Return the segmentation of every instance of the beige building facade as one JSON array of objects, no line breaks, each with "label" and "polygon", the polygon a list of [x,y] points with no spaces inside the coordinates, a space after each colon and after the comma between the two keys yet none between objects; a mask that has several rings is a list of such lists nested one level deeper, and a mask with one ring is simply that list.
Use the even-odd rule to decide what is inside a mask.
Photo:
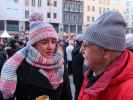
[{"label": "beige building facade", "polygon": [[124,4],[125,4],[124,12],[124,16],[127,23],[127,29],[128,29],[127,33],[133,33],[133,0],[125,0]]},{"label": "beige building facade", "polygon": [[109,11],[114,10],[121,12],[123,15],[123,3],[122,1],[124,0],[84,0],[84,8],[83,23],[83,29],[85,32],[86,26],[87,26],[91,24],[95,21],[97,17],[101,15],[105,12]]}]

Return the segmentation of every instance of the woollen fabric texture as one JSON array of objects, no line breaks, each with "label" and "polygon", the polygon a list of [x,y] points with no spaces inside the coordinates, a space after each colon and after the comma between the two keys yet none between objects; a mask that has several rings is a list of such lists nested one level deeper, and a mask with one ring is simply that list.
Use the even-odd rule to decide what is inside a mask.
[{"label": "woollen fabric texture", "polygon": [[83,39],[88,42],[104,48],[107,49],[116,51],[120,51],[120,52],[124,50],[125,50],[126,46],[125,39],[125,34],[127,30],[126,25],[126,23],[124,19],[120,13],[115,11],[111,11],[107,12],[102,15],[95,20],[93,24],[88,27],[84,35],[83,34]]},{"label": "woollen fabric texture", "polygon": [[52,25],[50,23],[44,22],[42,16],[38,13],[33,13],[30,17],[30,25],[29,40],[30,44],[32,45],[37,42],[39,41],[50,37],[50,38],[54,38],[58,40],[58,36],[56,31]]}]

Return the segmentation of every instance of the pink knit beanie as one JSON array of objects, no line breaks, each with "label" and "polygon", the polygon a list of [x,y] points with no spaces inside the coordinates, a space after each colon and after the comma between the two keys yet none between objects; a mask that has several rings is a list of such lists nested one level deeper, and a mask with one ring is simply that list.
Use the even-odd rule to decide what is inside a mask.
[{"label": "pink knit beanie", "polygon": [[49,38],[53,38],[58,39],[58,36],[56,31],[52,25],[48,23],[43,21],[43,18],[41,14],[36,12],[36,13],[31,14],[30,19],[30,28],[29,37],[29,41],[32,45],[37,42],[44,39]]}]

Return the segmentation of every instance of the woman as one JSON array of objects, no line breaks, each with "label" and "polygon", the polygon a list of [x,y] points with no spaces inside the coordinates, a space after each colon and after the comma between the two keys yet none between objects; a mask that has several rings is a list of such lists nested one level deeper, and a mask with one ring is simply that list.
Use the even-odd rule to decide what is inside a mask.
[{"label": "woman", "polygon": [[[29,40],[26,46],[10,58],[4,65],[1,74],[1,78],[0,87],[4,98],[7,99],[13,96],[14,95],[15,96],[17,100],[34,100],[40,97],[45,96],[49,97],[50,100],[71,100],[71,95],[69,83],[67,79],[67,75],[64,70],[63,59],[61,51],[58,49],[58,45],[57,43],[58,37],[56,32],[52,25],[51,25],[47,23],[43,22],[41,14],[35,13],[31,15],[30,23],[30,27]],[[16,74],[17,71],[17,76]]]}]

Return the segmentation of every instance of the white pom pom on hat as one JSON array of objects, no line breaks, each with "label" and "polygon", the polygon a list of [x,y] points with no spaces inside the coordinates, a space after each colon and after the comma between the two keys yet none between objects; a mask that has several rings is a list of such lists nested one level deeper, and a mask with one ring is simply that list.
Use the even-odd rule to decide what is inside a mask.
[{"label": "white pom pom on hat", "polygon": [[31,14],[29,20],[30,21],[43,21],[43,15],[41,13],[35,12]]}]

